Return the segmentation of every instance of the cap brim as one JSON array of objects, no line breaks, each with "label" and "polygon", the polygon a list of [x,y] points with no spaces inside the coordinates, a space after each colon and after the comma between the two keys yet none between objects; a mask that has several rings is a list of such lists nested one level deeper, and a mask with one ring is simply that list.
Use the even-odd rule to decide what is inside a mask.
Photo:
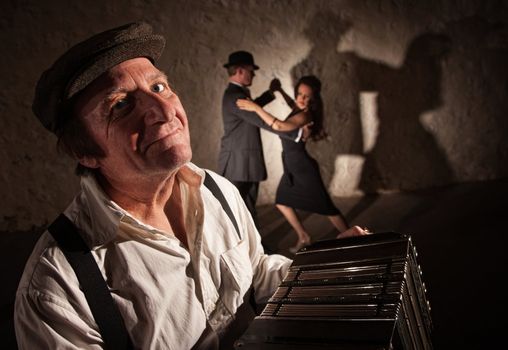
[{"label": "cap brim", "polygon": [[162,54],[165,44],[165,39],[159,35],[151,35],[144,37],[138,38],[125,42],[107,50],[103,53],[90,58],[90,62],[70,80],[69,84],[66,88],[64,94],[66,98],[71,98],[87,86],[104,73],[116,65],[127,60],[139,57],[145,57],[149,59],[154,63]]}]

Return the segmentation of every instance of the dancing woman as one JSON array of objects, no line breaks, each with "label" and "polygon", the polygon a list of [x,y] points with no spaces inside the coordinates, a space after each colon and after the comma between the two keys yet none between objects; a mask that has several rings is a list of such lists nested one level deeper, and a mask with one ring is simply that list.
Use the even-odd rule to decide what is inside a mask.
[{"label": "dancing woman", "polygon": [[[364,234],[368,233],[357,226],[350,228],[340,210],[335,206],[328,193],[322,180],[317,162],[307,152],[305,142],[289,142],[281,138],[283,152],[282,157],[284,171],[276,192],[276,205],[298,235],[297,244],[289,250],[294,253],[311,242],[310,236],[295,212],[298,209],[327,216],[339,233],[337,238]],[[321,85],[319,79],[314,76],[304,76],[297,83],[295,87],[295,101],[281,88],[279,81],[271,82],[281,94],[292,110],[284,121],[278,119],[251,100],[245,99],[238,99],[237,104],[240,109],[256,112],[259,117],[274,130],[287,131],[297,129],[313,121],[310,139],[317,141],[323,139],[326,135],[323,126],[323,105],[320,93]]]}]

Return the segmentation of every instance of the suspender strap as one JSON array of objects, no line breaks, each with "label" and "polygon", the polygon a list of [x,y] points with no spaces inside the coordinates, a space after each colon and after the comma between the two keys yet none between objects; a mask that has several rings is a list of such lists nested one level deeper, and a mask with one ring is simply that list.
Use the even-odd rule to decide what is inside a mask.
[{"label": "suspender strap", "polygon": [[111,349],[133,349],[131,340],[126,329],[119,311],[115,304],[98,266],[89,249],[78,232],[75,226],[65,215],[61,214],[49,227],[48,230],[57,242],[71,266],[74,270],[104,341],[106,348]]},{"label": "suspender strap", "polygon": [[234,226],[240,240],[241,240],[241,236],[239,228],[237,222],[229,205],[222,192],[215,181],[214,181],[212,177],[209,173],[205,171],[205,177],[204,184],[212,193],[221,204],[222,207],[232,222]]},{"label": "suspender strap", "polygon": [[[235,228],[240,240],[241,238],[240,231],[236,220],[231,209],[222,192],[212,177],[209,173],[205,171],[205,178],[204,183],[205,185],[219,201],[221,204],[223,209],[226,213],[232,222]],[[237,317],[239,312],[242,314],[242,319],[248,319],[244,316],[248,307],[249,312],[255,315],[257,314],[257,305],[254,296],[253,289],[252,285],[250,290],[249,290],[244,298],[244,302],[240,308],[237,312]],[[250,317],[249,321],[253,319]]]}]

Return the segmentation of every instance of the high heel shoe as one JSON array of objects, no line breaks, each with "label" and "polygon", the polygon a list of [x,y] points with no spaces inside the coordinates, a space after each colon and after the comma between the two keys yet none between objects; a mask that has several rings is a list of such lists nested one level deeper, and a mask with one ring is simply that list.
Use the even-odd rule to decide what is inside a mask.
[{"label": "high heel shoe", "polygon": [[289,248],[289,252],[293,254],[294,254],[304,247],[310,244],[310,240],[298,240],[297,244],[294,246]]}]

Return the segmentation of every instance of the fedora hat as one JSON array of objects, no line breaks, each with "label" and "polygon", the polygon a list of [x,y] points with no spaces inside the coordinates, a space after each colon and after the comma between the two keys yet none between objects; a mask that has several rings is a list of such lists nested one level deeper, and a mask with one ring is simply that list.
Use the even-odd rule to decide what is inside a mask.
[{"label": "fedora hat", "polygon": [[223,67],[227,68],[234,65],[252,65],[256,71],[259,67],[254,63],[254,59],[252,54],[246,51],[237,51],[235,52],[234,52],[229,55],[228,62],[223,65]]},{"label": "fedora hat", "polygon": [[32,109],[35,114],[45,128],[55,133],[62,126],[69,114],[67,110],[70,100],[96,79],[111,68],[124,61],[139,57],[147,57],[153,64],[160,57],[165,45],[165,39],[160,35],[153,34],[151,25],[142,22],[128,24],[99,33],[77,44],[69,49],[61,56],[55,62],[50,68],[43,72],[36,86]]}]

